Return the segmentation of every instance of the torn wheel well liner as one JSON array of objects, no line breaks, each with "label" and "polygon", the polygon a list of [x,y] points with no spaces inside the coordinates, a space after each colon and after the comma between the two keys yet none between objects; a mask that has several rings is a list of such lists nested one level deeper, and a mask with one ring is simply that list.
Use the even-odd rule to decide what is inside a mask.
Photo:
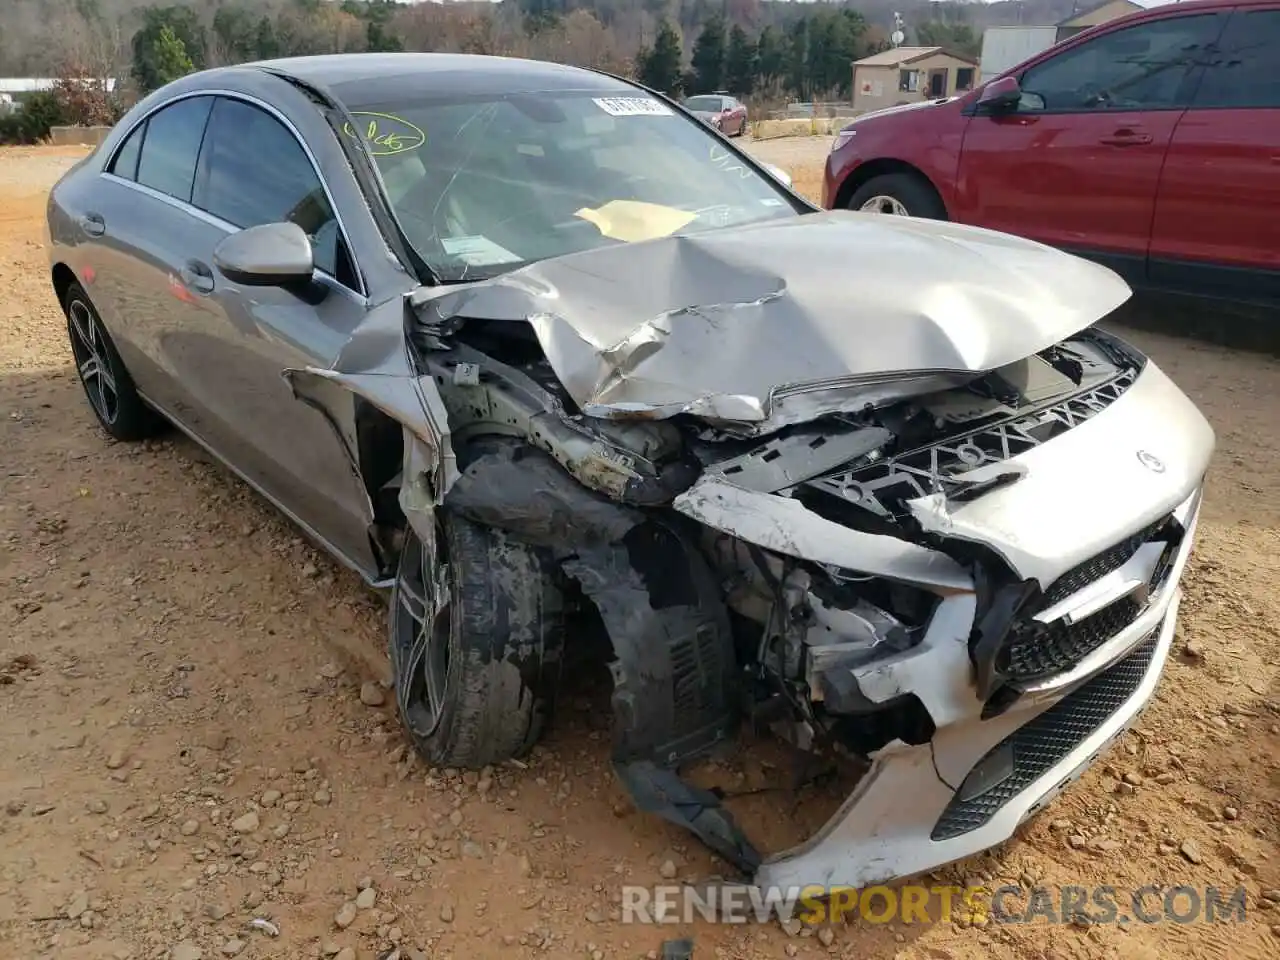
[{"label": "torn wheel well liner", "polygon": [[462,454],[460,475],[445,497],[444,508],[477,523],[492,525],[527,543],[549,549],[597,613],[612,646],[614,734],[613,759],[616,771],[639,807],[686,827],[744,871],[754,870],[760,856],[714,797],[685,784],[675,771],[680,764],[731,738],[739,718],[739,669],[728,612],[717,581],[694,536],[680,520],[618,504],[579,484],[553,457],[521,441],[494,436],[475,440]]}]

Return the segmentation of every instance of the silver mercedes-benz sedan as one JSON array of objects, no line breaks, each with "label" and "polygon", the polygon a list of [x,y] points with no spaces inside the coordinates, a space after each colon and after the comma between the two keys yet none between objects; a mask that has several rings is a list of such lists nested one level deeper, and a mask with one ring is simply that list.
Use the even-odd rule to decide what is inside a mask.
[{"label": "silver mercedes-benz sedan", "polygon": [[[169,422],[190,434],[370,584],[390,587],[389,646],[403,726],[430,764],[475,767],[528,750],[552,712],[571,609],[588,611],[611,640],[616,772],[640,807],[689,828],[755,884],[865,885],[924,871],[1004,841],[1130,725],[1153,694],[1168,655],[1214,436],[1204,418],[1157,366],[1122,340],[1093,328],[1131,295],[1109,270],[1036,243],[950,223],[816,210],[759,163],[665,98],[615,77],[564,66],[495,58],[398,53],[281,60],[199,72],[148,96],[51,192],[51,274],[90,407],[112,438],[136,441]],[[857,758],[862,772],[846,801],[814,838],[791,850],[758,850],[719,798],[680,777],[686,763],[730,741],[748,718],[822,757]]]}]

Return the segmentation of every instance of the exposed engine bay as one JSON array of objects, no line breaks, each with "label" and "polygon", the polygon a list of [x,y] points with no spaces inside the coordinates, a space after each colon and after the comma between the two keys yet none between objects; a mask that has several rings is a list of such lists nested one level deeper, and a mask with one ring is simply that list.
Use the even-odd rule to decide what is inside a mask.
[{"label": "exposed engine bay", "polygon": [[[743,717],[767,726],[803,749],[868,757],[891,743],[927,744],[940,719],[910,690],[881,702],[861,691],[854,668],[905,655],[921,644],[942,599],[981,583],[986,615],[1012,584],[1026,603],[1046,585],[1023,584],[990,549],[924,528],[912,511],[912,501],[936,496],[946,509],[1020,480],[1023,472],[1013,458],[1060,435],[1107,408],[1136,380],[1145,360],[1106,333],[1088,330],[1030,357],[936,392],[780,429],[765,438],[746,436],[733,425],[691,416],[635,421],[597,419],[578,412],[524,324],[475,321],[456,331],[451,345],[424,334],[418,362],[441,390],[461,474],[444,499],[445,507],[553,551],[565,572],[597,607],[614,646],[617,770],[641,807],[689,828],[734,865],[750,874],[763,859],[714,798],[678,780],[678,765],[731,736]],[[806,514],[900,548],[872,574],[834,551],[810,551],[795,537],[773,548],[690,519],[678,500],[699,481],[787,499]],[[1007,663],[981,663],[982,644],[969,643],[969,670],[999,711],[1019,695],[1006,681],[1034,679],[1035,674],[1011,674]]]}]

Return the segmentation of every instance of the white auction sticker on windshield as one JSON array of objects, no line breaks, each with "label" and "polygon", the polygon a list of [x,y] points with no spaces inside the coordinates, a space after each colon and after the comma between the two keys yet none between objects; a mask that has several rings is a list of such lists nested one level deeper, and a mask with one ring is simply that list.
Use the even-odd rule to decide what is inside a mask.
[{"label": "white auction sticker on windshield", "polygon": [[446,253],[461,260],[470,266],[481,266],[517,262],[522,258],[482,235],[469,236],[441,238],[441,244]]},{"label": "white auction sticker on windshield", "polygon": [[611,116],[619,117],[638,116],[669,116],[674,115],[668,106],[657,100],[649,98],[617,97],[606,97],[602,98],[593,98],[594,103]]}]

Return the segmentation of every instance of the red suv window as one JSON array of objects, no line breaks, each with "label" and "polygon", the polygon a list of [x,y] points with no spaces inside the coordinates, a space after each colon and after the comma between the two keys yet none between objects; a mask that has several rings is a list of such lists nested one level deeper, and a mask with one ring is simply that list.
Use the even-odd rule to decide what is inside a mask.
[{"label": "red suv window", "polygon": [[1194,67],[1204,59],[1205,51],[1217,38],[1221,20],[1217,13],[1167,18],[1141,23],[1096,37],[1026,70],[1019,82],[1023,91],[1018,112],[1071,112],[1112,110],[1147,110],[1185,106]]},{"label": "red suv window", "polygon": [[1276,62],[1280,54],[1280,9],[1251,10],[1238,11],[1231,19],[1218,45],[1218,54],[1211,58],[1193,104],[1198,108],[1280,108],[1280,65]]}]

